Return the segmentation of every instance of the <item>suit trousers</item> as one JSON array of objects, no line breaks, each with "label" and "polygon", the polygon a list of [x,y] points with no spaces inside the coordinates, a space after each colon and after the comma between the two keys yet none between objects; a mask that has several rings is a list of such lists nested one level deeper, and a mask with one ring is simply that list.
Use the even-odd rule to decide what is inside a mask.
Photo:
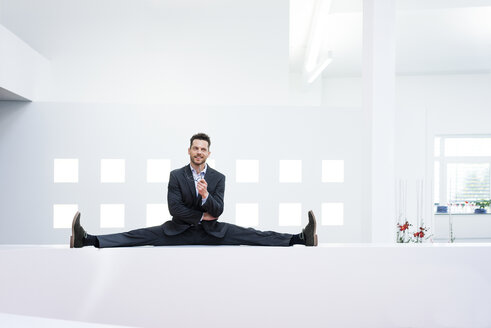
[{"label": "suit trousers", "polygon": [[266,246],[290,246],[290,241],[293,235],[285,233],[280,233],[272,231],[261,231],[251,228],[246,228],[232,224],[227,223],[227,228],[224,238],[219,238],[208,234],[203,228],[201,224],[191,226],[181,234],[175,235],[166,235],[163,230],[162,226],[151,227],[133,230],[127,232],[96,236],[99,242],[99,248],[141,246],[149,245],[158,246],[187,245],[243,245]]}]

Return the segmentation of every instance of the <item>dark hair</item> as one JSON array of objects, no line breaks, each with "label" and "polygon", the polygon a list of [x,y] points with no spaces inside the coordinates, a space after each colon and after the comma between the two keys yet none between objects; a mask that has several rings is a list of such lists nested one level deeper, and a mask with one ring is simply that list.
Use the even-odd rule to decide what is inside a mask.
[{"label": "dark hair", "polygon": [[198,134],[193,135],[190,140],[190,147],[191,147],[193,142],[195,139],[200,140],[207,141],[208,143],[208,149],[209,149],[211,145],[211,141],[209,136],[207,134],[203,133],[196,133]]}]

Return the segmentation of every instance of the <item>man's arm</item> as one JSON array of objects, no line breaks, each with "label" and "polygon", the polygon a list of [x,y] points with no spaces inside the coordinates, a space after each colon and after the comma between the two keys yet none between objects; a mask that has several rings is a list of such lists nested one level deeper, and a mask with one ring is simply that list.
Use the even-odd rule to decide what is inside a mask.
[{"label": "man's arm", "polygon": [[169,180],[167,197],[168,203],[169,211],[172,216],[183,220],[190,224],[195,224],[200,221],[200,220],[204,212],[197,210],[188,207],[184,204],[181,190],[179,184],[175,175],[171,172]]},{"label": "man's arm", "polygon": [[217,186],[213,194],[209,192],[205,203],[201,207],[212,217],[217,218],[223,213],[224,207],[224,202],[225,180],[225,176],[222,176],[220,180],[218,181]]}]

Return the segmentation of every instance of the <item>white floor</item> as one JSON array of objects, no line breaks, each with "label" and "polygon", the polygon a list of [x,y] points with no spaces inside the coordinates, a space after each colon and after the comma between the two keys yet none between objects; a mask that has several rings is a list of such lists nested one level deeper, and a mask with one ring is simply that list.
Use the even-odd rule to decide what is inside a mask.
[{"label": "white floor", "polygon": [[[70,249],[66,246],[43,246],[9,245],[0,246],[0,327],[29,327],[22,324],[23,320],[53,320],[52,328],[65,319],[63,327],[93,327],[90,323],[140,327],[464,327],[491,327],[491,243],[453,244],[391,245],[363,244],[326,244],[316,248],[297,246],[290,248],[260,247],[203,247],[199,246],[122,248],[98,250],[94,248]],[[18,326],[12,325],[12,318],[17,318]]]},{"label": "white floor", "polygon": [[72,321],[63,320],[29,316],[25,316],[2,313],[0,313],[0,327],[17,328],[65,328],[69,327],[70,328],[124,328],[124,326],[106,325]]}]

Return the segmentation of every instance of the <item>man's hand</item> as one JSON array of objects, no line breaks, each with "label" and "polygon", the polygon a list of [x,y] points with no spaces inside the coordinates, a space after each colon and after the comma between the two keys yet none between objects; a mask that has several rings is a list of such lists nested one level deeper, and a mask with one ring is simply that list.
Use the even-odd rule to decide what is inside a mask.
[{"label": "man's hand", "polygon": [[217,220],[218,218],[211,216],[209,213],[205,212],[204,212],[202,220],[205,221],[210,221]]},{"label": "man's hand", "polygon": [[203,200],[204,199],[208,197],[207,184],[207,182],[203,179],[202,179],[198,181],[197,186],[198,192],[201,196]]}]

